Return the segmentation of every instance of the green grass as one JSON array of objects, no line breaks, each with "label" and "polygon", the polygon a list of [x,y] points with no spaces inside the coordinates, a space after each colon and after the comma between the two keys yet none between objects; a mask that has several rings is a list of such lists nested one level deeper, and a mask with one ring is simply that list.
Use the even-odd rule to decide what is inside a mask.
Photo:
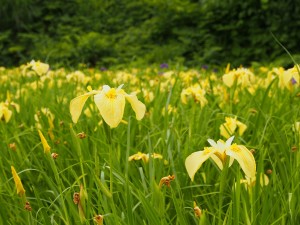
[{"label": "green grass", "polygon": [[[0,69],[0,102],[6,102],[9,91],[11,100],[20,105],[20,113],[11,104],[12,118],[6,123],[3,118],[0,122],[0,224],[96,224],[92,219],[99,214],[104,215],[104,224],[127,224],[131,225],[154,224],[220,224],[297,224],[300,220],[300,174],[299,131],[293,131],[294,122],[300,121],[300,109],[299,84],[295,84],[292,90],[278,87],[279,78],[275,74],[272,81],[263,86],[261,81],[266,80],[266,72],[258,69],[254,70],[255,80],[246,88],[237,83],[231,88],[225,86],[222,81],[223,70],[215,75],[209,71],[200,70],[196,72],[182,68],[175,68],[169,78],[166,72],[159,76],[156,68],[132,70],[125,70],[126,74],[118,75],[119,71],[98,71],[85,69],[81,71],[90,79],[85,81],[67,80],[65,76],[71,72],[64,70],[55,70],[48,73],[48,79],[41,78],[31,71],[22,72],[22,68]],[[196,174],[193,183],[189,178],[184,163],[187,156],[209,145],[207,139],[222,139],[219,128],[227,116],[235,117],[249,127],[241,137],[236,133],[234,142],[255,150],[254,155],[257,167],[257,181],[262,174],[266,174],[270,182],[265,187],[258,182],[250,188],[239,182],[245,177],[237,162],[222,171],[210,160],[206,161]],[[129,103],[127,101],[123,119],[129,122],[111,130],[103,120],[90,97],[83,110],[89,108],[92,113],[90,118],[83,113],[77,124],[73,124],[69,110],[69,103],[75,97],[87,92],[87,86],[91,85],[93,89],[98,89],[105,84],[116,87],[123,83],[125,92],[140,91],[137,96],[147,107],[146,115],[141,121],[137,121]],[[187,105],[182,103],[180,95],[183,89],[187,88],[193,84],[200,84],[206,91],[207,104],[202,107],[189,96]],[[10,167],[15,167],[26,191],[26,200],[30,202],[33,211],[24,210],[25,199],[17,194]],[[51,148],[51,152],[59,154],[58,159],[53,159],[50,154],[45,154],[37,131],[38,127],[34,114],[39,118],[39,125]],[[149,162],[137,161],[128,161],[128,157],[140,151],[147,154],[160,153],[165,160],[149,158]],[[49,126],[48,116],[42,112],[42,108],[48,108],[54,116],[53,141],[48,134]],[[74,192],[79,192],[82,185],[81,198],[81,205],[84,209],[84,216],[80,216],[78,205],[73,203]],[[169,175],[176,175],[170,186],[158,187],[161,178]],[[143,94],[143,89],[154,93],[153,101],[149,102]],[[163,108],[168,109],[169,105],[175,107],[177,112],[162,115]],[[194,215],[194,201],[202,211],[200,219]],[[81,140],[77,134],[83,132],[87,135]],[[191,74],[189,84],[183,78]],[[249,87],[256,87],[252,94]],[[15,142],[16,148],[8,147]],[[224,91],[230,96],[225,99]],[[87,198],[83,200],[84,191]]]}]

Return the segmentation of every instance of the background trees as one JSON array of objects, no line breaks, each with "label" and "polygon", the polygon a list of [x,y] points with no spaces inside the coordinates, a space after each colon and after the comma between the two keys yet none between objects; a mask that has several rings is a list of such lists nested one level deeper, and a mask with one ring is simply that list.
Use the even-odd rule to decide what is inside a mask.
[{"label": "background trees", "polygon": [[53,64],[74,65],[85,63],[91,66],[106,66],[127,63],[159,63],[171,61],[179,61],[188,65],[215,64],[224,64],[230,62],[235,66],[246,65],[254,61],[258,61],[264,63],[279,60],[282,65],[290,61],[285,59],[285,53],[272,37],[271,31],[293,55],[300,52],[300,47],[298,43],[300,38],[300,5],[291,0],[284,1],[280,0],[258,0],[240,1],[228,0],[222,1],[212,0],[208,1],[202,0],[110,0],[70,0],[66,1],[56,0],[49,1],[35,0],[7,0],[0,7],[1,18],[0,23],[0,59],[1,65],[10,66],[26,62],[31,59],[39,59]]}]

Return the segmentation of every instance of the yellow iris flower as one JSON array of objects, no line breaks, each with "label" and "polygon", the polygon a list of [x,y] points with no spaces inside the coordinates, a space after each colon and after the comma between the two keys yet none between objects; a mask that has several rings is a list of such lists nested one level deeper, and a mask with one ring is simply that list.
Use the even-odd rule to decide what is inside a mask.
[{"label": "yellow iris flower", "polygon": [[239,136],[242,136],[246,129],[247,129],[247,125],[237,120],[237,117],[231,118],[233,117],[225,117],[225,123],[221,124],[220,129],[220,133],[222,137],[229,138],[238,128],[238,132]]},{"label": "yellow iris flower", "polygon": [[123,85],[120,85],[117,89],[111,88],[107,85],[104,85],[102,90],[90,90],[90,92],[75,98],[70,102],[70,112],[72,117],[72,121],[76,124],[82,111],[84,105],[87,99],[92,95],[94,95],[94,101],[97,107],[98,108],[103,119],[111,128],[117,127],[122,120],[124,112],[125,106],[125,99],[130,103],[136,115],[136,120],[141,120],[144,116],[146,109],[145,105],[139,100],[135,94],[127,94],[122,88]]},{"label": "yellow iris flower", "polygon": [[12,114],[12,111],[8,109],[7,104],[3,103],[5,102],[0,102],[0,120],[4,119],[7,124],[11,118]]},{"label": "yellow iris flower", "polygon": [[45,63],[43,63],[39,61],[32,60],[29,64],[30,67],[31,65],[31,69],[35,71],[39,76],[46,74],[49,70],[49,65]]},{"label": "yellow iris flower", "polygon": [[209,144],[210,142],[211,147],[205,147],[204,150],[195,152],[188,156],[185,161],[185,164],[188,174],[193,182],[195,174],[201,166],[207,159],[211,158],[222,171],[227,157],[230,157],[229,162],[229,166],[231,166],[234,160],[237,160],[240,165],[246,176],[252,179],[255,177],[256,169],[256,165],[255,160],[251,152],[243,145],[231,144],[235,136],[232,136],[225,142],[221,140],[217,141],[217,144],[213,139],[208,139]]}]

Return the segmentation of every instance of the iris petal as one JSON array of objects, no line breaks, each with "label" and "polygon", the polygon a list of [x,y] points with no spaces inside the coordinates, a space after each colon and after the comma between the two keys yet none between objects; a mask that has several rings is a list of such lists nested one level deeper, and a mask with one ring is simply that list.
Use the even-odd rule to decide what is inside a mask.
[{"label": "iris petal", "polygon": [[251,178],[255,177],[256,169],[256,165],[255,160],[252,153],[244,146],[240,145],[233,144],[226,152],[226,154],[237,160],[247,177]]},{"label": "iris petal", "polygon": [[96,93],[93,91],[77,97],[71,100],[70,105],[70,111],[73,123],[77,123],[78,120],[80,115],[81,115],[82,110],[85,103],[89,96],[90,96]]},{"label": "iris petal", "polygon": [[185,161],[185,166],[189,176],[193,182],[195,174],[199,169],[204,162],[213,154],[214,154],[215,150],[212,149],[214,148],[206,148],[206,150],[200,151],[195,152],[188,156]]},{"label": "iris petal", "polygon": [[137,120],[141,120],[144,116],[145,115],[146,107],[142,102],[138,100],[137,96],[134,94],[128,94],[125,96],[128,101],[131,105],[132,108],[136,114],[136,118]]},{"label": "iris petal", "polygon": [[99,110],[101,115],[106,123],[112,128],[114,128],[118,126],[121,121],[122,120],[125,106],[125,98],[124,94],[120,93],[118,93],[119,91],[117,93],[114,97],[107,97],[104,91],[94,96],[94,100]]}]

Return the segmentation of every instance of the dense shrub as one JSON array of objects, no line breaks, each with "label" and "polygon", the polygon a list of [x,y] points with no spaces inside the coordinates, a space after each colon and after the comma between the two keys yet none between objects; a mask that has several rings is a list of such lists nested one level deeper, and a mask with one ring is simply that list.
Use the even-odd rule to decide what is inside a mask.
[{"label": "dense shrub", "polygon": [[98,0],[70,0],[66,1],[54,0],[50,1],[34,0],[11,0],[1,5],[0,10],[1,17],[0,24],[0,61],[2,65],[9,66],[26,62],[32,58],[46,61],[52,64],[77,65],[79,63],[85,63],[91,66],[137,62],[158,63],[166,61],[179,60],[187,64],[220,64],[231,62],[236,66],[240,64],[247,65],[253,61],[266,62],[274,61],[286,52],[278,45],[271,34],[271,31],[293,55],[300,52],[298,41],[300,37],[300,5],[291,0],[284,1],[278,0],[261,0],[237,1],[231,0],[220,1],[156,0],[116,0],[112,1]]}]

